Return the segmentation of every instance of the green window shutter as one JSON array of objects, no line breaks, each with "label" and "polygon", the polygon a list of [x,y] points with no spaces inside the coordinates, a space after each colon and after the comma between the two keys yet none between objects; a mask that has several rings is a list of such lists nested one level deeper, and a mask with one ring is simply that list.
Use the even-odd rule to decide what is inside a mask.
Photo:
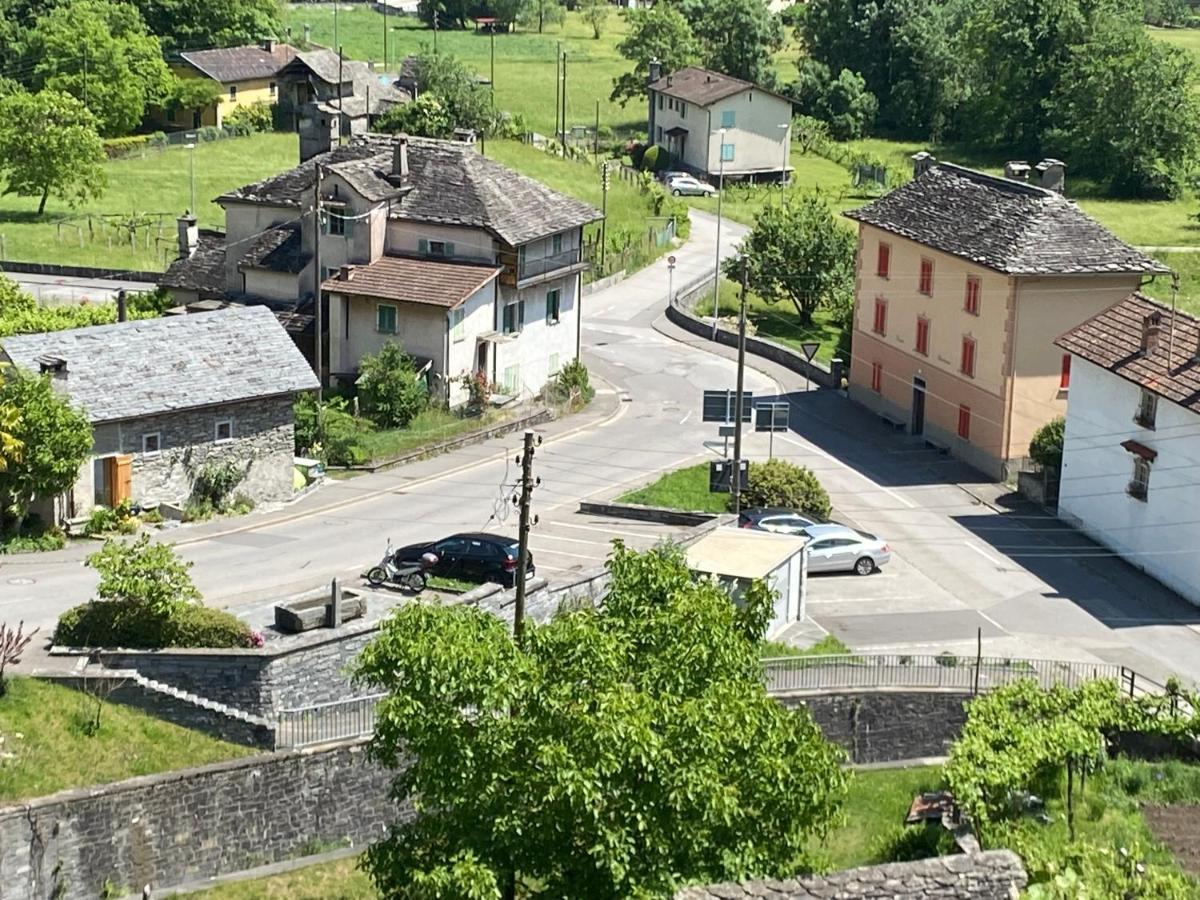
[{"label": "green window shutter", "polygon": [[429,250],[429,245],[428,240],[423,238],[418,240],[418,251],[423,254],[427,254]]},{"label": "green window shutter", "polygon": [[450,242],[446,242],[444,245],[445,249],[445,255],[452,258],[455,254],[455,247],[454,243]]}]

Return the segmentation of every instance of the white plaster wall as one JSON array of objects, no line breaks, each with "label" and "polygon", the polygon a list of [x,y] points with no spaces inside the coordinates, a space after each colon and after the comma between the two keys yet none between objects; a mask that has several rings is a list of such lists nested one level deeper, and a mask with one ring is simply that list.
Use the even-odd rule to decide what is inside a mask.
[{"label": "white plaster wall", "polygon": [[437,225],[392,219],[387,222],[386,233],[386,252],[414,255],[420,254],[420,240],[438,240],[454,243],[454,258],[492,263],[496,257],[494,241],[489,233],[481,229]]},{"label": "white plaster wall", "polygon": [[[518,291],[502,286],[498,305],[502,308],[507,298],[518,295],[526,302],[524,326],[517,340],[496,344],[495,381],[503,386],[507,367],[518,365],[518,391],[525,398],[537,395],[550,378],[553,371],[575,358],[579,301],[579,278],[577,274]],[[548,291],[556,288],[561,291],[560,319],[557,324],[549,324],[545,317],[545,298]]]},{"label": "white plaster wall", "polygon": [[[724,164],[724,172],[726,176],[759,172],[778,172],[785,163],[785,156],[790,145],[791,104],[755,88],[721,100],[709,107],[711,114],[711,130],[709,137],[708,170],[710,174],[717,173],[720,167],[721,124],[722,112],[729,109],[735,112],[735,124],[725,135],[724,142],[734,144],[734,160]],[[789,125],[786,129],[779,127],[785,124]]]},{"label": "white plaster wall", "polygon": [[[329,296],[330,320],[330,372],[347,373],[356,371],[363,356],[377,352],[386,342],[398,342],[410,354],[433,360],[434,371],[440,373],[444,371],[447,310],[438,306],[402,303],[331,292]],[[397,332],[393,334],[377,332],[377,306],[389,303],[397,308]]]},{"label": "white plaster wall", "polygon": [[[1144,429],[1133,422],[1140,395],[1139,386],[1074,356],[1066,419],[1066,434],[1058,514],[1192,602],[1200,606],[1200,556],[1195,547],[1195,512],[1200,506],[1200,484],[1195,474],[1200,468],[1200,416],[1159,397],[1155,430]],[[1131,438],[1159,452],[1152,465],[1146,502],[1138,500],[1125,493],[1132,476],[1134,457],[1119,445]]]},{"label": "white plaster wall", "polygon": [[453,380],[474,371],[477,357],[479,336],[495,330],[495,306],[497,282],[493,280],[469,297],[462,305],[464,316],[461,337],[457,340],[451,335],[448,359],[445,374],[451,381],[449,400],[451,407],[467,401],[467,391]]},{"label": "white plaster wall", "polygon": [[245,292],[250,295],[269,299],[292,300],[299,296],[299,275],[265,269],[247,268],[242,271]]}]

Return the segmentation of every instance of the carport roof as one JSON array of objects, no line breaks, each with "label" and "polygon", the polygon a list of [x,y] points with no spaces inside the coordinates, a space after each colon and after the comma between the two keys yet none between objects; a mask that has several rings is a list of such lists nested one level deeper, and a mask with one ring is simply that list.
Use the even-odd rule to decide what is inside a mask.
[{"label": "carport roof", "polygon": [[686,554],[687,564],[692,571],[745,579],[765,578],[801,551],[806,543],[804,538],[794,536],[729,527],[722,527],[711,532],[690,546]]}]

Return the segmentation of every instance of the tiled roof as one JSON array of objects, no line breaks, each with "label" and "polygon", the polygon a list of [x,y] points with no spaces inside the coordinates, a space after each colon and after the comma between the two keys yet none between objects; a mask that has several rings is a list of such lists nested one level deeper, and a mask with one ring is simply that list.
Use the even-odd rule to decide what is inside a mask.
[{"label": "tiled roof", "polygon": [[202,73],[219,82],[226,84],[273,76],[296,55],[297,51],[288,44],[276,44],[271,52],[255,45],[182,52],[180,57]]},{"label": "tiled roof", "polygon": [[239,267],[265,269],[278,272],[293,274],[299,274],[311,258],[303,249],[299,223],[289,223],[264,231],[256,236],[250,241],[249,248],[239,261]]},{"label": "tiled roof", "polygon": [[704,107],[723,99],[746,90],[754,90],[788,100],[780,95],[747,81],[718,72],[693,66],[689,66],[663,76],[649,85],[649,89]]},{"label": "tiled roof", "polygon": [[349,280],[336,277],[328,279],[322,286],[325,291],[450,308],[455,307],[497,276],[501,270],[494,266],[389,256],[383,256],[368,265],[351,267]]},{"label": "tiled roof", "polygon": [[317,388],[315,374],[271,311],[259,305],[6,338],[0,344],[16,366],[35,372],[39,371],[38,357],[48,355],[67,361],[66,391],[73,402],[83,407],[92,423],[123,420],[190,408],[213,406]]},{"label": "tiled roof", "polygon": [[217,201],[243,201],[280,206],[299,206],[302,199],[311,203],[317,163],[326,166],[344,160],[366,158],[387,150],[391,143],[386,138],[375,136],[368,139],[358,139],[312,158],[289,170],[254,183],[237,188],[220,196]]},{"label": "tiled roof", "polygon": [[[1200,320],[1179,310],[1172,314],[1171,309],[1137,292],[1072,329],[1057,340],[1056,345],[1091,363],[1195,412],[1200,412],[1200,332]],[[1143,352],[1141,346],[1146,319],[1156,313],[1161,319],[1159,339],[1155,350]],[[1169,367],[1168,358],[1172,327],[1175,331]]]},{"label": "tiled roof", "polygon": [[913,180],[865,206],[845,213],[848,217],[1010,275],[1054,275],[1122,273],[1167,273],[1168,268],[1124,243],[1055,191],[945,163],[937,163]]},{"label": "tiled roof", "polygon": [[197,248],[191,256],[173,261],[160,280],[160,285],[167,288],[197,291],[201,298],[224,297],[226,285],[225,262],[225,236],[222,232],[200,229],[198,236]]}]

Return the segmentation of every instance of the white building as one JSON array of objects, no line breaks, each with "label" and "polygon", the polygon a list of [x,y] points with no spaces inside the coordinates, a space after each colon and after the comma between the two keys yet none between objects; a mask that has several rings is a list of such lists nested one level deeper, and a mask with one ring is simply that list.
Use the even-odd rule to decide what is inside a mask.
[{"label": "white building", "polygon": [[1200,555],[1196,548],[1197,514],[1200,504],[1200,319],[1176,312],[1136,293],[1066,333],[1056,343],[1071,354],[1069,394],[1058,515],[1192,602],[1200,606]]},{"label": "white building", "polygon": [[648,141],[667,150],[672,156],[672,167],[690,170],[710,179],[765,181],[785,181],[791,168],[788,162],[791,136],[792,102],[787,98],[746,81],[700,67],[689,67],[658,77],[658,63],[650,64]]}]

